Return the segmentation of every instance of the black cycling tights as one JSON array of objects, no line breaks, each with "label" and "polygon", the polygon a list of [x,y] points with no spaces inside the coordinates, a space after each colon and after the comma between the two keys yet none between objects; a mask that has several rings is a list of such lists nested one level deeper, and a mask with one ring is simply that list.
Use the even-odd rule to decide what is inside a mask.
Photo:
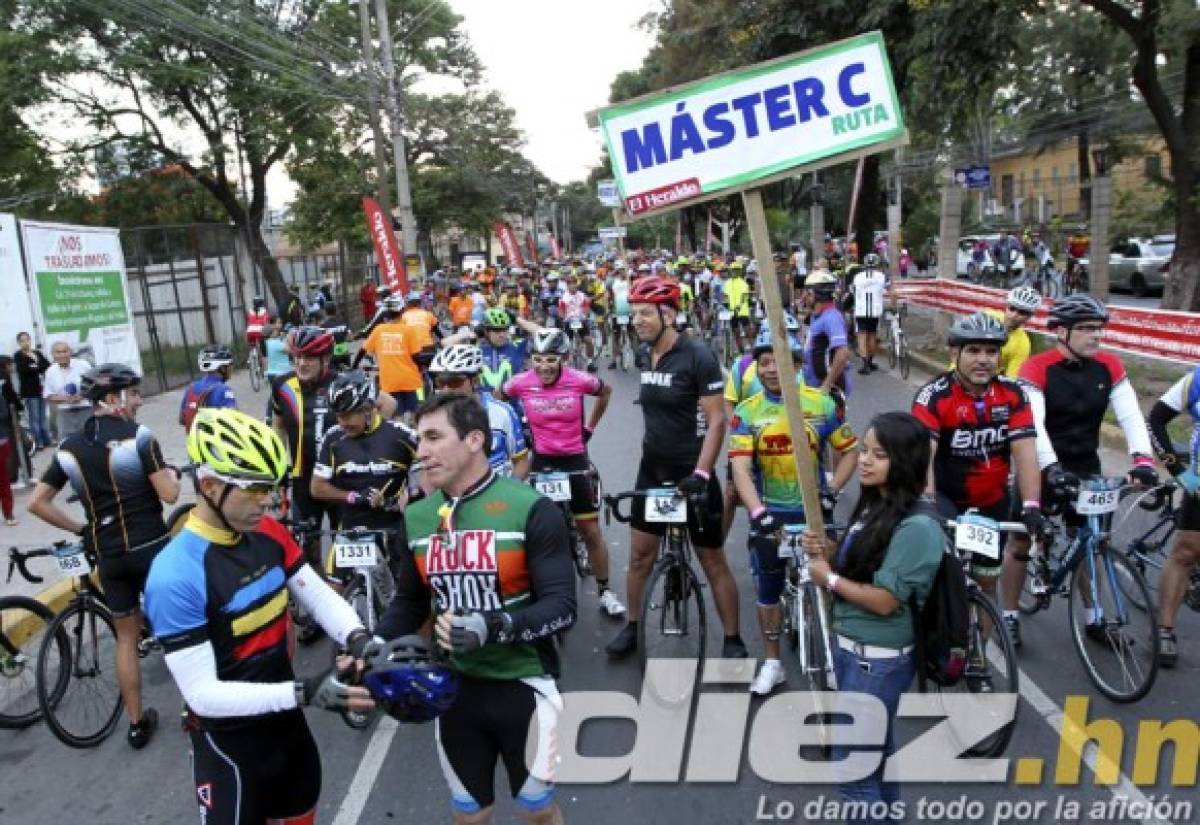
[{"label": "black cycling tights", "polygon": [[268,721],[233,730],[191,731],[193,767],[197,798],[203,825],[263,825],[268,822],[292,825],[313,825],[321,783],[321,766],[317,747],[301,711],[273,715]]}]

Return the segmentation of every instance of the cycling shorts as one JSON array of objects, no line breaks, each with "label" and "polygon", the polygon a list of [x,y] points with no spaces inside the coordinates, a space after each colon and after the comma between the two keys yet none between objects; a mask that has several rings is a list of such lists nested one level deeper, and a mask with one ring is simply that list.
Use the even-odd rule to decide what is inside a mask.
[{"label": "cycling shorts", "polygon": [[140,598],[152,563],[157,554],[170,540],[169,534],[119,556],[101,556],[98,567],[101,585],[111,612],[116,619],[136,614],[139,610]]},{"label": "cycling shorts", "polygon": [[510,792],[519,806],[527,812],[543,811],[554,803],[553,769],[555,732],[561,700],[553,681],[547,678],[537,680],[540,690],[521,680],[488,680],[463,676],[455,705],[436,720],[435,735],[440,763],[451,792],[453,809],[465,814],[472,814],[493,805],[496,762],[502,759],[509,781]]},{"label": "cycling shorts", "polygon": [[[779,556],[779,538],[775,533],[765,534],[751,530],[748,537],[748,548],[750,552],[750,564],[756,590],[756,604],[761,607],[772,607],[779,604],[785,581],[786,563]],[[782,519],[779,523],[805,523],[802,517],[794,519]]]},{"label": "cycling shorts", "polygon": [[752,326],[752,318],[748,315],[734,315],[731,320],[731,324],[733,329],[742,328],[748,328]]},{"label": "cycling shorts", "polygon": [[[614,330],[618,330],[623,329],[630,332],[632,323],[630,315],[620,315],[614,314],[610,319],[610,324]],[[621,323],[619,319],[624,319],[626,323]]]},{"label": "cycling shorts", "polygon": [[598,321],[603,321],[608,312],[607,307],[602,306],[592,305],[591,309],[593,314]]},{"label": "cycling shorts", "polygon": [[597,518],[599,510],[599,486],[593,482],[590,462],[586,453],[574,455],[539,455],[535,453],[532,458],[530,471],[534,473],[569,472],[569,478],[571,497],[569,504],[571,514],[578,520],[593,520]]},{"label": "cycling shorts", "polygon": [[[723,502],[720,485],[715,473],[710,475],[703,505],[689,513],[688,531],[691,542],[696,549],[720,549],[723,545],[722,516]],[[693,473],[694,465],[672,465],[648,459],[643,455],[637,474],[635,489],[644,491],[651,488],[672,487]],[[642,497],[633,497],[631,509],[631,526],[639,531],[660,536],[665,535],[667,525],[660,523],[646,523],[644,515],[646,500]]]},{"label": "cycling shorts", "polygon": [[394,417],[403,415],[407,413],[415,413],[420,404],[420,393],[414,390],[412,391],[398,391],[390,393],[397,405],[395,410]]},{"label": "cycling shorts", "polygon": [[[978,578],[995,578],[1001,574],[1001,561],[1003,557],[1007,534],[1001,533],[999,558],[993,559],[976,553],[973,562],[973,570]],[[1012,516],[1012,505],[1007,495],[1001,501],[984,508],[978,508],[977,514],[996,521],[1009,520]],[[945,519],[953,519],[967,511],[968,507],[958,508],[945,494],[938,492],[937,497],[937,510]]]},{"label": "cycling shorts", "polygon": [[259,724],[228,730],[190,730],[194,781],[202,822],[206,825],[233,825],[237,823],[262,823],[266,821],[291,820],[297,823],[312,823],[322,781],[321,765],[317,747],[301,711],[293,710],[267,717]]},{"label": "cycling shorts", "polygon": [[866,334],[877,334],[880,319],[877,317],[859,316],[855,316],[854,320],[856,332]]},{"label": "cycling shorts", "polygon": [[1179,530],[1190,531],[1200,531],[1200,501],[1195,494],[1189,494],[1185,492],[1179,509],[1176,514],[1176,525]]}]

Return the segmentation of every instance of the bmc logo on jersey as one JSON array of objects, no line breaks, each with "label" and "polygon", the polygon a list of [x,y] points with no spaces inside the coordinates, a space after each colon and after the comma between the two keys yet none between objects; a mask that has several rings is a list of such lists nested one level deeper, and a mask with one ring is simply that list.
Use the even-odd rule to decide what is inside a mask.
[{"label": "bmc logo on jersey", "polygon": [[993,447],[1006,443],[1008,436],[1008,429],[1007,424],[970,430],[966,429],[959,429],[954,431],[951,442],[951,449],[956,450],[975,450]]}]

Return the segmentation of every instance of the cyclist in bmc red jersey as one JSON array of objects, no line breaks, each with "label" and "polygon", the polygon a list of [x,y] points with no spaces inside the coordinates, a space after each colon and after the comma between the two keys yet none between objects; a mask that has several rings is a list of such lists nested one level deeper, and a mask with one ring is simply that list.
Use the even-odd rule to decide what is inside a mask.
[{"label": "cyclist in bmc red jersey", "polygon": [[[982,311],[954,321],[948,340],[955,369],[942,374],[917,391],[911,413],[928,428],[933,442],[927,493],[938,497],[939,510],[950,519],[971,508],[994,520],[1007,520],[1013,511],[1009,488],[1010,471],[1015,463],[1021,500],[1020,517],[1033,534],[1045,531],[1045,520],[1040,511],[1040,478],[1036,464],[1035,433],[1032,410],[1019,384],[999,374],[999,356],[1008,334],[1002,322]],[[992,593],[1001,570],[1002,545],[995,559],[979,554],[973,569],[977,581],[986,592]]]}]

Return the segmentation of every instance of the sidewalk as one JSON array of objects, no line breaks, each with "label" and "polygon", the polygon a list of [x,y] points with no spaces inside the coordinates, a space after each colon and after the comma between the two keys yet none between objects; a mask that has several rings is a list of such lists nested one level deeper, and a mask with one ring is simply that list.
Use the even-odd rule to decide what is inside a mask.
[{"label": "sidewalk", "polygon": [[[0,526],[0,548],[6,553],[8,547],[15,546],[25,549],[44,546],[58,539],[73,539],[72,535],[54,528],[27,512],[25,507],[36,482],[50,461],[53,449],[38,451],[31,459],[34,481],[23,488],[14,485],[15,513],[18,525],[14,527]],[[183,431],[178,422],[178,408],[184,391],[180,389],[148,398],[139,411],[137,422],[147,425],[158,439],[166,461],[177,466],[183,465],[187,460]],[[40,598],[57,610],[56,601],[70,590],[70,581],[62,579],[53,560],[40,559],[30,563],[31,571],[45,579],[41,584],[28,583],[15,572],[12,581],[0,581],[0,595],[18,594],[29,595],[43,594]],[[263,417],[267,396],[267,386],[255,394],[251,389],[247,373],[243,370],[235,374],[229,382],[237,397],[240,408],[256,417]],[[54,501],[66,511],[83,518],[81,504],[66,502],[71,492],[69,484]],[[184,477],[178,504],[191,501],[195,498],[191,479]],[[7,558],[0,559],[7,577]],[[164,516],[172,510],[173,506],[164,506]]]}]

